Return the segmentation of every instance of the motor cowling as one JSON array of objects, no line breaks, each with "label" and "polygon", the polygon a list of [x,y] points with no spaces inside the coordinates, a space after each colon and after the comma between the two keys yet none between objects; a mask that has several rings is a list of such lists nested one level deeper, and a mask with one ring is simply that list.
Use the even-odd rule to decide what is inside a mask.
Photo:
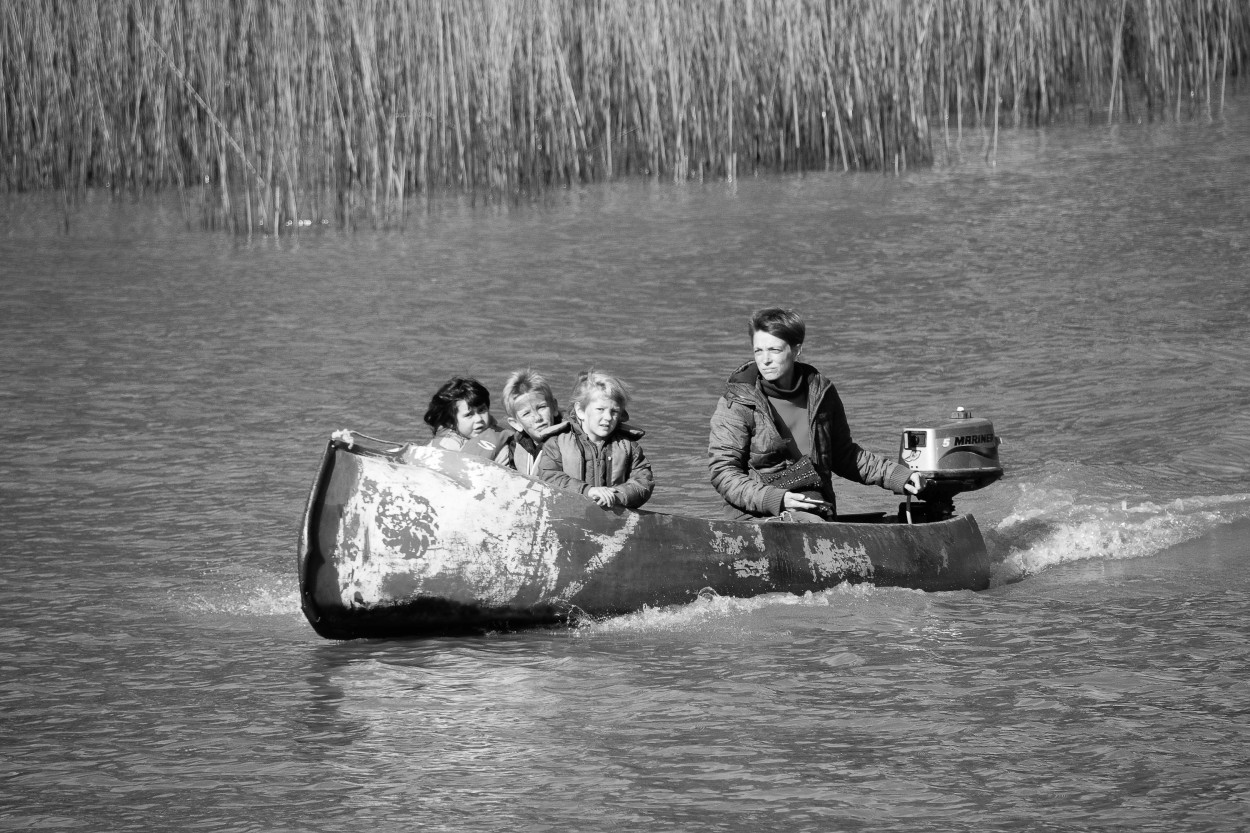
[{"label": "motor cowling", "polygon": [[982,488],[998,480],[1004,474],[999,459],[1000,441],[990,420],[973,417],[971,411],[959,406],[944,424],[937,427],[904,429],[900,441],[899,462],[922,475],[923,486],[917,498],[936,503],[950,503],[954,495]]}]

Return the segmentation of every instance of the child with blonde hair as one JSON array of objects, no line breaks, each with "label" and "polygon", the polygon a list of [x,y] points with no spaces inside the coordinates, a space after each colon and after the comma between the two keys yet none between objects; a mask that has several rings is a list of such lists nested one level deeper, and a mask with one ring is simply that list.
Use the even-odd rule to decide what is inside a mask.
[{"label": "child with blonde hair", "polygon": [[502,397],[508,423],[515,432],[512,459],[513,467],[522,473],[533,476],[537,476],[537,461],[539,453],[549,438],[570,428],[569,423],[564,422],[552,388],[542,375],[529,369],[512,372],[505,382]]},{"label": "child with blonde hair", "polygon": [[606,509],[617,505],[636,509],[648,501],[654,489],[652,469],[638,441],[645,432],[626,425],[628,397],[626,387],[618,378],[592,369],[579,375],[572,397],[576,419],[569,430],[554,437],[543,446],[537,461],[538,476],[560,488],[581,494]]}]

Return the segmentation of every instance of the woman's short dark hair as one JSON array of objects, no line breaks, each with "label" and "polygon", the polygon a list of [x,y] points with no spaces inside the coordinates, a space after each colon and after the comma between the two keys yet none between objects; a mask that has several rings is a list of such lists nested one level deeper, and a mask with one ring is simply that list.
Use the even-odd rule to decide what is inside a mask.
[{"label": "woman's short dark hair", "polygon": [[436,434],[440,428],[454,427],[456,420],[457,401],[464,400],[472,411],[490,407],[490,396],[486,388],[474,378],[456,376],[452,378],[442,385],[432,397],[424,417],[425,421]]},{"label": "woman's short dark hair", "polygon": [[805,324],[801,316],[794,310],[773,307],[758,310],[751,315],[749,336],[753,338],[756,332],[765,332],[784,341],[793,348],[805,342]]}]

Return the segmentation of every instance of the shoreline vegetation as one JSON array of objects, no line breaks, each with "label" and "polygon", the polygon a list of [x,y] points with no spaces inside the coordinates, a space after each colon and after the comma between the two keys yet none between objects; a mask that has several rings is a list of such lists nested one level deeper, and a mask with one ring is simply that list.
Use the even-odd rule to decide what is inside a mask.
[{"label": "shoreline vegetation", "polygon": [[933,143],[952,130],[1044,124],[1058,119],[1117,120],[1176,119],[1218,113],[1250,56],[1250,3],[1241,0],[474,0],[9,0],[0,14],[0,190],[109,188],[128,192],[177,187],[211,226],[272,232],[308,224],[399,224],[412,197],[451,189],[507,196],[575,183],[641,176],[671,179],[732,179],[759,171],[896,170],[933,161]]}]

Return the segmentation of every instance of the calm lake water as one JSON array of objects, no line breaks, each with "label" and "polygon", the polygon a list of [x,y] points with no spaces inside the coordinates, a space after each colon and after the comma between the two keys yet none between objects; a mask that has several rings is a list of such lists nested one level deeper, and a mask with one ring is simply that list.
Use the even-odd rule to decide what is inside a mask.
[{"label": "calm lake water", "polygon": [[[634,183],[577,188],[506,208],[453,200],[415,209],[404,231],[343,233],[314,227],[294,237],[243,239],[187,228],[176,197],[131,202],[90,194],[66,221],[57,196],[7,196],[0,204],[0,412],[12,446],[0,460],[0,829],[307,831],[377,830],[886,831],[1088,830],[1221,831],[1250,827],[1250,100],[1240,99],[1212,123],[1053,128],[1003,134],[991,165],[980,132],[955,136],[937,167],[896,176],[825,174],[685,185]],[[936,594],[848,585],[813,596],[707,600],[567,629],[458,639],[324,642],[298,613],[294,554],[303,504],[326,439],[340,427],[400,441],[428,436],[419,416],[433,389],[452,373],[476,374],[497,394],[508,371],[528,364],[548,374],[566,398],[576,372],[592,364],[625,377],[659,484],[651,509],[712,516],[719,506],[706,478],[707,422],[728,372],[749,358],[745,321],[751,309],[773,303],[801,308],[810,323],[805,355],[838,384],[860,444],[894,455],[900,430],[942,420],[957,404],[995,420],[1007,478],[959,502],[979,520],[997,567],[992,590]],[[894,506],[885,491],[847,485],[839,492],[843,511]]]}]

